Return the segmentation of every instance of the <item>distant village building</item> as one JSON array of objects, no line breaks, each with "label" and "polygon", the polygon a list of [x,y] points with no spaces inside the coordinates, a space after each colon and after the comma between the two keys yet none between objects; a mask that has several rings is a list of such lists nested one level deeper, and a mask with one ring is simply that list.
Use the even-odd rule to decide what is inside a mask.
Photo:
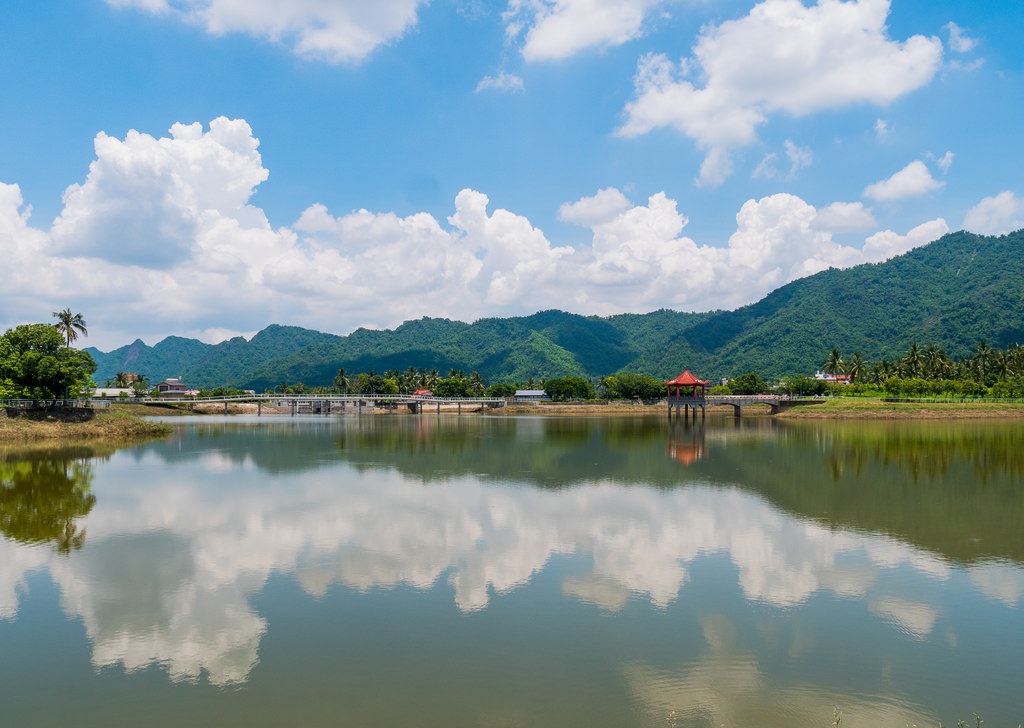
[{"label": "distant village building", "polygon": [[533,389],[529,390],[516,390],[514,396],[515,400],[522,400],[533,401],[547,399],[549,398],[545,390],[540,390]]},{"label": "distant village building", "polygon": [[183,383],[180,378],[169,378],[157,384],[155,388],[160,394],[161,397],[185,397],[188,393],[188,387]]},{"label": "distant village building", "polygon": [[433,397],[434,395],[432,391],[428,389],[418,389],[413,392],[413,396],[418,397]]},{"label": "distant village building", "polygon": [[821,370],[816,370],[814,378],[817,380],[831,383],[850,384],[851,380],[851,375],[847,374],[828,374]]},{"label": "distant village building", "polygon": [[133,394],[133,390],[129,388],[96,388],[92,394],[92,398],[100,399],[109,398],[118,398],[131,396]]}]

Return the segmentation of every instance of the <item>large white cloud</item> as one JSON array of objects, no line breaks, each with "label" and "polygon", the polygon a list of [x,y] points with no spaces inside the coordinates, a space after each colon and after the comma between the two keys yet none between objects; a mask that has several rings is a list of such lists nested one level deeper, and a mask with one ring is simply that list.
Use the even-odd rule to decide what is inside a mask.
[{"label": "large white cloud", "polygon": [[215,341],[280,322],[346,334],[358,326],[389,327],[426,315],[471,320],[484,316],[525,314],[548,308],[603,315],[671,307],[692,311],[736,306],[755,301],[777,286],[831,266],[845,266],[889,256],[934,239],[939,221],[903,237],[889,231],[869,239],[862,249],[836,243],[831,234],[875,224],[860,203],[839,203],[819,210],[798,197],[782,193],[746,202],[737,215],[737,228],[724,247],[700,244],[683,234],[689,219],[663,191],[636,205],[614,186],[560,206],[560,218],[586,229],[574,245],[556,245],[526,217],[493,205],[484,193],[466,188],[455,197],[453,213],[442,221],[425,212],[408,215],[358,210],[337,215],[321,204],[310,205],[291,226],[274,228],[250,197],[268,175],[247,122],[219,118],[205,131],[199,124],[176,124],[163,139],[131,131],[122,141],[100,133],[95,158],[84,181],[67,189],[64,208],[49,231],[33,227],[18,185],[0,184],[0,250],[10,275],[0,299],[0,308],[10,323],[45,319],[49,312],[70,304],[90,321],[90,343],[106,350],[144,336],[152,342],[172,333]]},{"label": "large white cloud", "polygon": [[173,15],[198,26],[213,34],[239,32],[286,45],[299,55],[334,62],[352,62],[361,60],[379,46],[400,37],[416,23],[417,10],[426,0],[374,0],[370,3],[359,0],[293,0],[283,3],[270,0],[106,0],[112,6],[133,7],[159,14]]},{"label": "large white cloud", "polygon": [[1018,199],[1013,191],[1005,190],[997,195],[985,198],[969,210],[964,219],[963,226],[966,230],[980,234],[991,235],[1001,235],[1024,227],[1024,200]]},{"label": "large white cloud", "polygon": [[939,218],[921,224],[912,229],[904,236],[889,230],[882,231],[868,237],[863,248],[863,252],[866,262],[879,262],[904,253],[912,249],[931,242],[950,231],[945,219]]},{"label": "large white cloud", "polygon": [[[663,54],[650,54],[640,61],[635,80],[635,98],[626,107],[626,120],[617,133],[631,138],[659,127],[674,127],[695,140],[708,153],[698,181],[710,187],[719,183],[731,172],[729,152],[754,141],[757,127],[778,111],[799,115],[861,103],[884,105],[931,81],[940,65],[943,44],[936,38],[913,36],[902,42],[890,40],[887,33],[888,0],[824,0],[808,8],[798,0],[763,0],[745,17],[704,28],[690,58],[676,64]],[[691,76],[699,78],[703,85],[687,79]]]},{"label": "large white cloud", "polygon": [[920,196],[942,188],[945,184],[934,179],[925,164],[919,160],[916,160],[886,179],[869,185],[864,191],[864,196],[870,199],[881,202],[893,201]]},{"label": "large white cloud", "polygon": [[71,185],[64,194],[64,209],[53,225],[52,237],[61,252],[119,262],[167,266],[192,254],[196,240],[228,219],[250,226],[266,228],[267,223],[261,211],[246,204],[257,186],[268,177],[257,149],[259,143],[246,121],[221,118],[211,122],[209,131],[204,133],[200,124],[174,124],[169,138],[157,138],[131,130],[123,141],[99,133],[95,141],[96,158],[83,185]]},{"label": "large white cloud", "polygon": [[867,230],[878,226],[871,211],[861,203],[834,202],[823,208],[819,209],[816,217],[815,226],[835,233],[839,232]]},{"label": "large white cloud", "polygon": [[525,33],[522,54],[528,60],[556,60],[565,58],[585,49],[620,45],[641,35],[644,21],[655,8],[665,4],[665,0],[509,0],[508,8],[504,14],[507,35],[513,38]]}]

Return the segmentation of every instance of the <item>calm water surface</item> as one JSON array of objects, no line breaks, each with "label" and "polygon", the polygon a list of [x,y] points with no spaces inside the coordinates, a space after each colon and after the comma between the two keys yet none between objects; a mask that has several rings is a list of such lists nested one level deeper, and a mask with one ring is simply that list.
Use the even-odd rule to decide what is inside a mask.
[{"label": "calm water surface", "polygon": [[691,427],[650,419],[574,419],[349,415],[329,418],[179,418],[171,439],[122,450],[70,449],[0,452],[0,724],[14,726],[610,726],[828,726],[838,706],[844,726],[950,726],[977,710],[988,728],[1016,727],[1024,712],[1024,427],[997,423],[789,424],[763,419]]}]

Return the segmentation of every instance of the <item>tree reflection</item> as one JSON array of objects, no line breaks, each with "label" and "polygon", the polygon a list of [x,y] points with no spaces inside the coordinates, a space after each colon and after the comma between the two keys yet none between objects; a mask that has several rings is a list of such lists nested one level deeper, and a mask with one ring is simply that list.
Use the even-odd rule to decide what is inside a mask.
[{"label": "tree reflection", "polygon": [[58,554],[67,555],[73,550],[81,550],[86,538],[85,528],[80,528],[78,520],[89,514],[97,499],[90,491],[94,473],[90,458],[91,452],[79,449],[66,450],[0,455],[0,532],[6,537],[24,544],[37,544],[50,543]]}]

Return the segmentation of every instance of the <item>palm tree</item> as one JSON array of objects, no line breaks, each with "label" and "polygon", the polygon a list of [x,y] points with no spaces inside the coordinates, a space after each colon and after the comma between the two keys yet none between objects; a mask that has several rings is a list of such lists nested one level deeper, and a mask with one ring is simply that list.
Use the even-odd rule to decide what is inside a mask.
[{"label": "palm tree", "polygon": [[[824,365],[824,371],[836,377],[841,373],[845,373],[846,369],[846,365],[837,349],[834,347]],[[832,392],[834,396],[835,385],[833,380]]]},{"label": "palm tree", "polygon": [[922,362],[922,356],[917,343],[913,342],[908,351],[907,355],[903,361],[906,365],[907,371],[910,377],[917,377],[920,373]]},{"label": "palm tree", "polygon": [[84,318],[80,313],[72,314],[70,308],[67,308],[62,311],[51,313],[57,320],[53,327],[66,338],[67,347],[70,348],[71,343],[77,339],[80,332],[84,337],[88,335]]},{"label": "palm tree", "polygon": [[868,370],[867,369],[867,364],[859,353],[854,353],[851,360],[849,370],[852,378],[856,381],[863,382]]},{"label": "palm tree", "polygon": [[992,369],[999,377],[1000,381],[1006,381],[1008,375],[1012,375],[1012,363],[1011,356],[1006,352],[999,350],[993,350],[990,359],[992,365]]},{"label": "palm tree", "polygon": [[347,392],[349,388],[350,384],[344,368],[340,368],[337,373],[333,381],[334,387],[342,392]]},{"label": "palm tree", "polygon": [[984,340],[980,340],[978,344],[975,348],[972,357],[972,361],[978,368],[980,375],[980,380],[984,385],[986,370],[986,366],[989,362],[991,358],[993,350],[988,346]]},{"label": "palm tree", "polygon": [[886,362],[879,362],[872,365],[870,371],[868,379],[870,383],[876,386],[881,386],[887,377],[886,374],[886,369],[884,365],[889,364]]},{"label": "palm tree", "polygon": [[114,386],[118,388],[128,388],[128,377],[125,372],[121,371],[116,374],[114,380]]}]

